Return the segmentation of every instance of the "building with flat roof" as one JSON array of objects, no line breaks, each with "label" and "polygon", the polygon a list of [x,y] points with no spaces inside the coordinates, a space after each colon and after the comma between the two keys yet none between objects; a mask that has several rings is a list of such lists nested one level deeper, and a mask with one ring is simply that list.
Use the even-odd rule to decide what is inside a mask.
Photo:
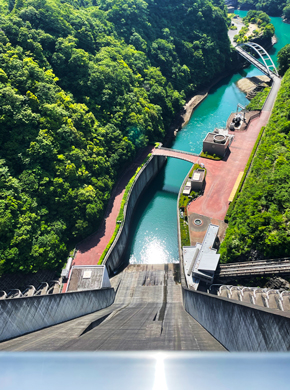
[{"label": "building with flat roof", "polygon": [[198,243],[194,246],[187,247],[183,247],[184,270],[186,277],[188,286],[196,290],[201,280],[207,283],[212,283],[217,266],[219,261],[220,255],[216,253],[217,250],[213,247],[219,230],[219,226],[210,224],[207,230],[204,238],[202,244]]},{"label": "building with flat roof", "polygon": [[188,195],[186,196],[190,195],[192,188],[191,190],[192,186],[191,181],[187,181],[186,185],[184,187],[183,191],[183,195]]},{"label": "building with flat roof", "polygon": [[67,292],[74,291],[80,291],[97,289],[110,288],[111,286],[110,281],[106,267],[107,266],[101,265],[89,265],[87,266],[73,266],[69,279]]},{"label": "building with flat roof", "polygon": [[231,136],[224,134],[220,134],[215,132],[211,132],[206,135],[206,136],[203,142],[203,152],[211,155],[215,155],[222,158],[225,156],[226,152],[229,147]]},{"label": "building with flat roof", "polygon": [[205,169],[204,169],[199,168],[194,171],[192,176],[191,179],[191,189],[195,191],[201,190],[203,187],[205,176]]}]

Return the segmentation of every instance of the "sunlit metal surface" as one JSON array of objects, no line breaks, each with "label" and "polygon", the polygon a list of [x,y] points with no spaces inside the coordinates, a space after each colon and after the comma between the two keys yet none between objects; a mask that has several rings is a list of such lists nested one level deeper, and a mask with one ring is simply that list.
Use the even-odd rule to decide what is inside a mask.
[{"label": "sunlit metal surface", "polygon": [[90,390],[95,389],[141,390],[146,389],[159,390],[198,389],[207,390],[218,389],[227,390],[281,388],[288,388],[289,382],[288,370],[290,363],[290,353],[259,354],[238,353],[186,353],[180,352],[162,353],[157,352],[113,353],[104,352],[92,353],[0,353],[0,390],[11,390],[39,388],[43,390],[50,389]]}]

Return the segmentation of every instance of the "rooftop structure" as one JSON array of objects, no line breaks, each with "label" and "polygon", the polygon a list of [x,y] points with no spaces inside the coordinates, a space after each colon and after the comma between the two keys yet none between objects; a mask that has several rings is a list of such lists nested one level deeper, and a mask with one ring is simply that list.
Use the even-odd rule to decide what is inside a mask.
[{"label": "rooftop structure", "polygon": [[198,286],[201,279],[207,283],[212,283],[214,276],[215,271],[217,267],[219,261],[220,255],[216,253],[216,249],[213,248],[219,228],[220,227],[216,225],[210,224],[208,228],[204,238],[202,244],[198,243],[194,246],[188,247],[183,247],[183,252],[185,273],[188,285],[196,290]]},{"label": "rooftop structure", "polygon": [[222,158],[225,154],[230,144],[231,137],[227,134],[222,134],[216,131],[215,132],[211,132],[207,134],[203,142],[203,152],[211,155],[215,155]]},{"label": "rooftop structure", "polygon": [[191,181],[187,181],[187,182],[183,190],[183,195],[190,195],[191,189],[192,191],[192,186]]},{"label": "rooftop structure", "polygon": [[68,282],[69,287],[67,291],[79,291],[95,289],[110,288],[111,286],[106,267],[103,265],[97,265],[95,266],[73,266],[70,277],[69,284]]},{"label": "rooftop structure", "polygon": [[203,186],[205,175],[205,169],[203,169],[197,168],[193,173],[191,180],[191,189],[196,191],[197,190],[201,190]]}]

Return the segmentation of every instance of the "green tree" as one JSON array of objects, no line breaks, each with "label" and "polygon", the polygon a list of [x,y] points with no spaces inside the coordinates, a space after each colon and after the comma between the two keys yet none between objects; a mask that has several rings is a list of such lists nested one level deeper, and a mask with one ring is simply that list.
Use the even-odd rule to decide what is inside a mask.
[{"label": "green tree", "polygon": [[280,75],[283,76],[287,70],[290,66],[290,44],[288,44],[282,48],[278,53],[278,70]]}]

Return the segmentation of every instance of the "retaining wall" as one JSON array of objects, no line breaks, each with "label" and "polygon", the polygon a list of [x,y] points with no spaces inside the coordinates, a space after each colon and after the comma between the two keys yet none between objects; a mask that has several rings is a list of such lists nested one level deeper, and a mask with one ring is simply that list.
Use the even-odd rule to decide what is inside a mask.
[{"label": "retaining wall", "polygon": [[82,291],[63,294],[57,294],[41,296],[27,297],[14,299],[0,300],[0,342],[12,338],[69,320],[100,310],[111,305],[114,301],[115,297],[115,293],[114,289],[110,288],[109,289]]},{"label": "retaining wall", "polygon": [[113,271],[119,268],[122,262],[123,256],[127,245],[130,232],[130,225],[134,210],[135,207],[141,194],[147,186],[160,170],[166,162],[166,157],[162,156],[151,156],[147,162],[139,172],[128,196],[127,204],[124,209],[124,219],[116,237],[107,254],[103,262],[106,266],[110,276],[113,272]]},{"label": "retaining wall", "polygon": [[250,304],[240,302],[200,292],[193,291],[183,287],[183,299],[185,310],[195,319],[222,344],[230,351],[290,351],[290,313],[287,313],[255,306]]}]

